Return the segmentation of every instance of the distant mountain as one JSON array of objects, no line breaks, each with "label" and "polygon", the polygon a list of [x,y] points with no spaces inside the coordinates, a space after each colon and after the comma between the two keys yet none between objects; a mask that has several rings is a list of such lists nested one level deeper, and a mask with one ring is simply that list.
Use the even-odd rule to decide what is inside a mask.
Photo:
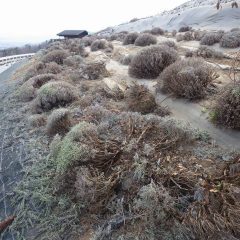
[{"label": "distant mountain", "polygon": [[[236,27],[240,27],[240,8],[236,9],[231,7],[232,0],[221,0],[222,9],[218,10],[216,8],[217,0],[191,0],[177,7],[172,10],[163,12],[157,15],[137,20],[138,21],[125,23],[106,29],[102,33],[108,33],[124,31],[142,31],[150,29],[154,27],[160,27],[166,30],[178,30],[182,26],[190,26],[196,29],[219,30],[229,30]],[[240,7],[240,0],[237,0],[238,3]]]},{"label": "distant mountain", "polygon": [[19,42],[8,42],[5,40],[0,40],[0,50],[8,48],[16,47],[20,47],[25,45],[27,43]]}]

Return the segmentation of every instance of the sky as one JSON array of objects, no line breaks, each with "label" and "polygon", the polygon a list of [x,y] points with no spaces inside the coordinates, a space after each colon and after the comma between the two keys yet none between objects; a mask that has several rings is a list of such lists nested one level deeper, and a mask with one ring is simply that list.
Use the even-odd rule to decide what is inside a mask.
[{"label": "sky", "polygon": [[92,32],[101,30],[107,27],[116,25],[130,20],[135,17],[139,18],[154,15],[160,13],[165,10],[169,10],[187,1],[185,0],[148,0],[146,1],[136,0],[62,0],[2,0],[0,3],[1,14],[0,12],[0,41],[19,42],[38,42],[52,38],[56,38],[56,33],[69,29],[83,29]]}]

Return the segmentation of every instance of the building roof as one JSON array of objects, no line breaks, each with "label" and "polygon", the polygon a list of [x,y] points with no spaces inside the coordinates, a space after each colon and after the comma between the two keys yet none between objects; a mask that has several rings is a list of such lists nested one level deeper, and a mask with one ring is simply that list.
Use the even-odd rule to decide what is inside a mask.
[{"label": "building roof", "polygon": [[86,30],[65,30],[57,34],[59,36],[78,36],[84,33],[88,34]]}]

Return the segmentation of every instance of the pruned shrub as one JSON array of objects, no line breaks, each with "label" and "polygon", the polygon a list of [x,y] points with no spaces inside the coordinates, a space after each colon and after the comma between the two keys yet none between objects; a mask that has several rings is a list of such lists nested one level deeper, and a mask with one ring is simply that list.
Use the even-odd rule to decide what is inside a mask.
[{"label": "pruned shrub", "polygon": [[149,79],[158,77],[159,75],[163,70],[165,68],[177,60],[178,56],[176,51],[172,48],[170,48],[166,46],[162,46],[158,45],[160,46],[151,46],[144,49],[137,53],[133,58],[129,66],[129,75],[133,77],[140,78],[145,78]]},{"label": "pruned shrub", "polygon": [[216,33],[206,33],[202,38],[200,42],[201,45],[206,45],[210,46],[216,44],[214,43],[219,43],[221,39],[222,38],[224,33],[223,32],[220,32]]},{"label": "pruned shrub", "polygon": [[229,128],[240,130],[240,82],[235,82],[237,83],[233,83],[226,85],[228,86],[223,87],[219,93],[216,98],[215,104],[210,113],[210,117],[213,122],[217,124],[225,126]]},{"label": "pruned shrub", "polygon": [[224,34],[220,42],[220,46],[222,47],[229,48],[235,48],[240,47],[240,31],[235,31],[231,32]]},{"label": "pruned shrub", "polygon": [[63,64],[63,60],[67,58],[69,55],[67,51],[63,50],[53,50],[55,51],[51,51],[44,56],[43,55],[42,61],[45,63],[54,62],[60,65]]},{"label": "pruned shrub", "polygon": [[193,33],[194,32],[188,31],[184,33],[183,38],[184,41],[190,41],[194,40]]},{"label": "pruned shrub", "polygon": [[180,26],[179,32],[186,32],[191,30],[191,27],[187,26],[182,26],[181,28]]},{"label": "pruned shrub", "polygon": [[44,85],[38,90],[36,99],[34,100],[33,105],[33,111],[37,112],[38,113],[43,111],[47,111],[58,107],[63,107],[72,102],[78,98],[78,95],[74,87],[70,84],[65,82],[59,81],[57,82],[50,82]]},{"label": "pruned shrub", "polygon": [[135,41],[135,45],[138,46],[146,46],[153,45],[157,43],[157,38],[151,34],[144,33],[146,34],[140,34]]},{"label": "pruned shrub", "polygon": [[164,91],[175,94],[176,96],[191,99],[196,99],[201,98],[205,96],[207,87],[214,79],[214,73],[213,69],[202,60],[200,59],[195,58],[188,60],[179,60],[168,67],[161,74],[160,78],[163,82],[163,87]]},{"label": "pruned shrub", "polygon": [[70,112],[69,110],[64,108],[62,108],[54,110],[48,118],[47,120],[47,124],[46,128],[47,132],[50,136],[52,135],[59,134],[61,135],[69,131],[71,124],[70,116]]},{"label": "pruned shrub", "polygon": [[158,27],[156,27],[151,30],[151,34],[156,35],[164,35],[165,31],[162,29]]},{"label": "pruned shrub", "polygon": [[124,65],[129,65],[131,63],[133,56],[134,55],[129,54],[124,56],[120,59],[120,63]]},{"label": "pruned shrub", "polygon": [[148,90],[148,88],[142,85],[135,84],[129,88],[125,93],[125,97],[128,111],[139,112],[143,114],[147,114],[152,112],[156,109],[157,105],[155,100],[155,96]]},{"label": "pruned shrub", "polygon": [[201,46],[196,50],[195,55],[197,56],[205,58],[214,58],[221,59],[225,56],[224,55],[222,52],[209,48],[205,46]]},{"label": "pruned shrub", "polygon": [[84,60],[83,59],[80,55],[73,55],[75,56],[70,56],[65,59],[64,58],[63,64],[69,66],[75,67],[82,63],[83,63]]},{"label": "pruned shrub", "polygon": [[109,76],[109,73],[106,68],[106,63],[103,61],[92,61],[94,62],[85,63],[87,64],[82,64],[79,69],[78,72],[79,79],[92,80],[94,80],[102,78]]},{"label": "pruned shrub", "polygon": [[109,48],[112,48],[113,50],[113,45],[106,40],[104,39],[100,39],[102,40],[95,40],[91,45],[91,51],[95,51],[102,50]]},{"label": "pruned shrub", "polygon": [[139,34],[136,32],[132,32],[134,33],[128,33],[125,37],[123,41],[123,45],[127,45],[134,44],[136,39],[138,38]]}]

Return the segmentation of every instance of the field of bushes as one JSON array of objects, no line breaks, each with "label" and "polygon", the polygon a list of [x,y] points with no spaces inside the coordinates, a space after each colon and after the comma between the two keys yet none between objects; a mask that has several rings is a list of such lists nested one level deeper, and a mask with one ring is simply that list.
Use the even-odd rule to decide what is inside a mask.
[{"label": "field of bushes", "polygon": [[[240,239],[240,166],[239,149],[233,153],[229,150],[212,144],[211,137],[201,129],[194,129],[190,125],[175,118],[170,108],[157,100],[158,94],[165,93],[170,98],[181,98],[200,103],[204,103],[213,126],[240,131],[240,55],[237,50],[240,46],[240,29],[234,29],[229,32],[209,32],[194,30],[186,26],[178,31],[168,32],[160,28],[155,28],[142,33],[132,32],[113,33],[110,37],[94,35],[78,39],[56,41],[37,53],[33,60],[17,72],[21,77],[21,84],[14,94],[14,98],[22,103],[23,113],[32,131],[45,140],[49,154],[26,166],[24,179],[17,187],[15,196],[16,218],[10,230],[16,234],[19,239],[43,239],[136,240],[161,239],[165,240],[216,239]],[[193,50],[181,47],[179,43],[187,41],[199,41],[199,48]],[[229,159],[225,162],[221,158],[221,152],[229,152]],[[148,83],[155,82],[154,90],[149,88],[149,84],[141,84],[141,79]],[[226,70],[216,67],[224,64],[230,67]],[[224,53],[226,48],[231,48],[233,53]],[[211,48],[217,44],[222,51]]]}]

